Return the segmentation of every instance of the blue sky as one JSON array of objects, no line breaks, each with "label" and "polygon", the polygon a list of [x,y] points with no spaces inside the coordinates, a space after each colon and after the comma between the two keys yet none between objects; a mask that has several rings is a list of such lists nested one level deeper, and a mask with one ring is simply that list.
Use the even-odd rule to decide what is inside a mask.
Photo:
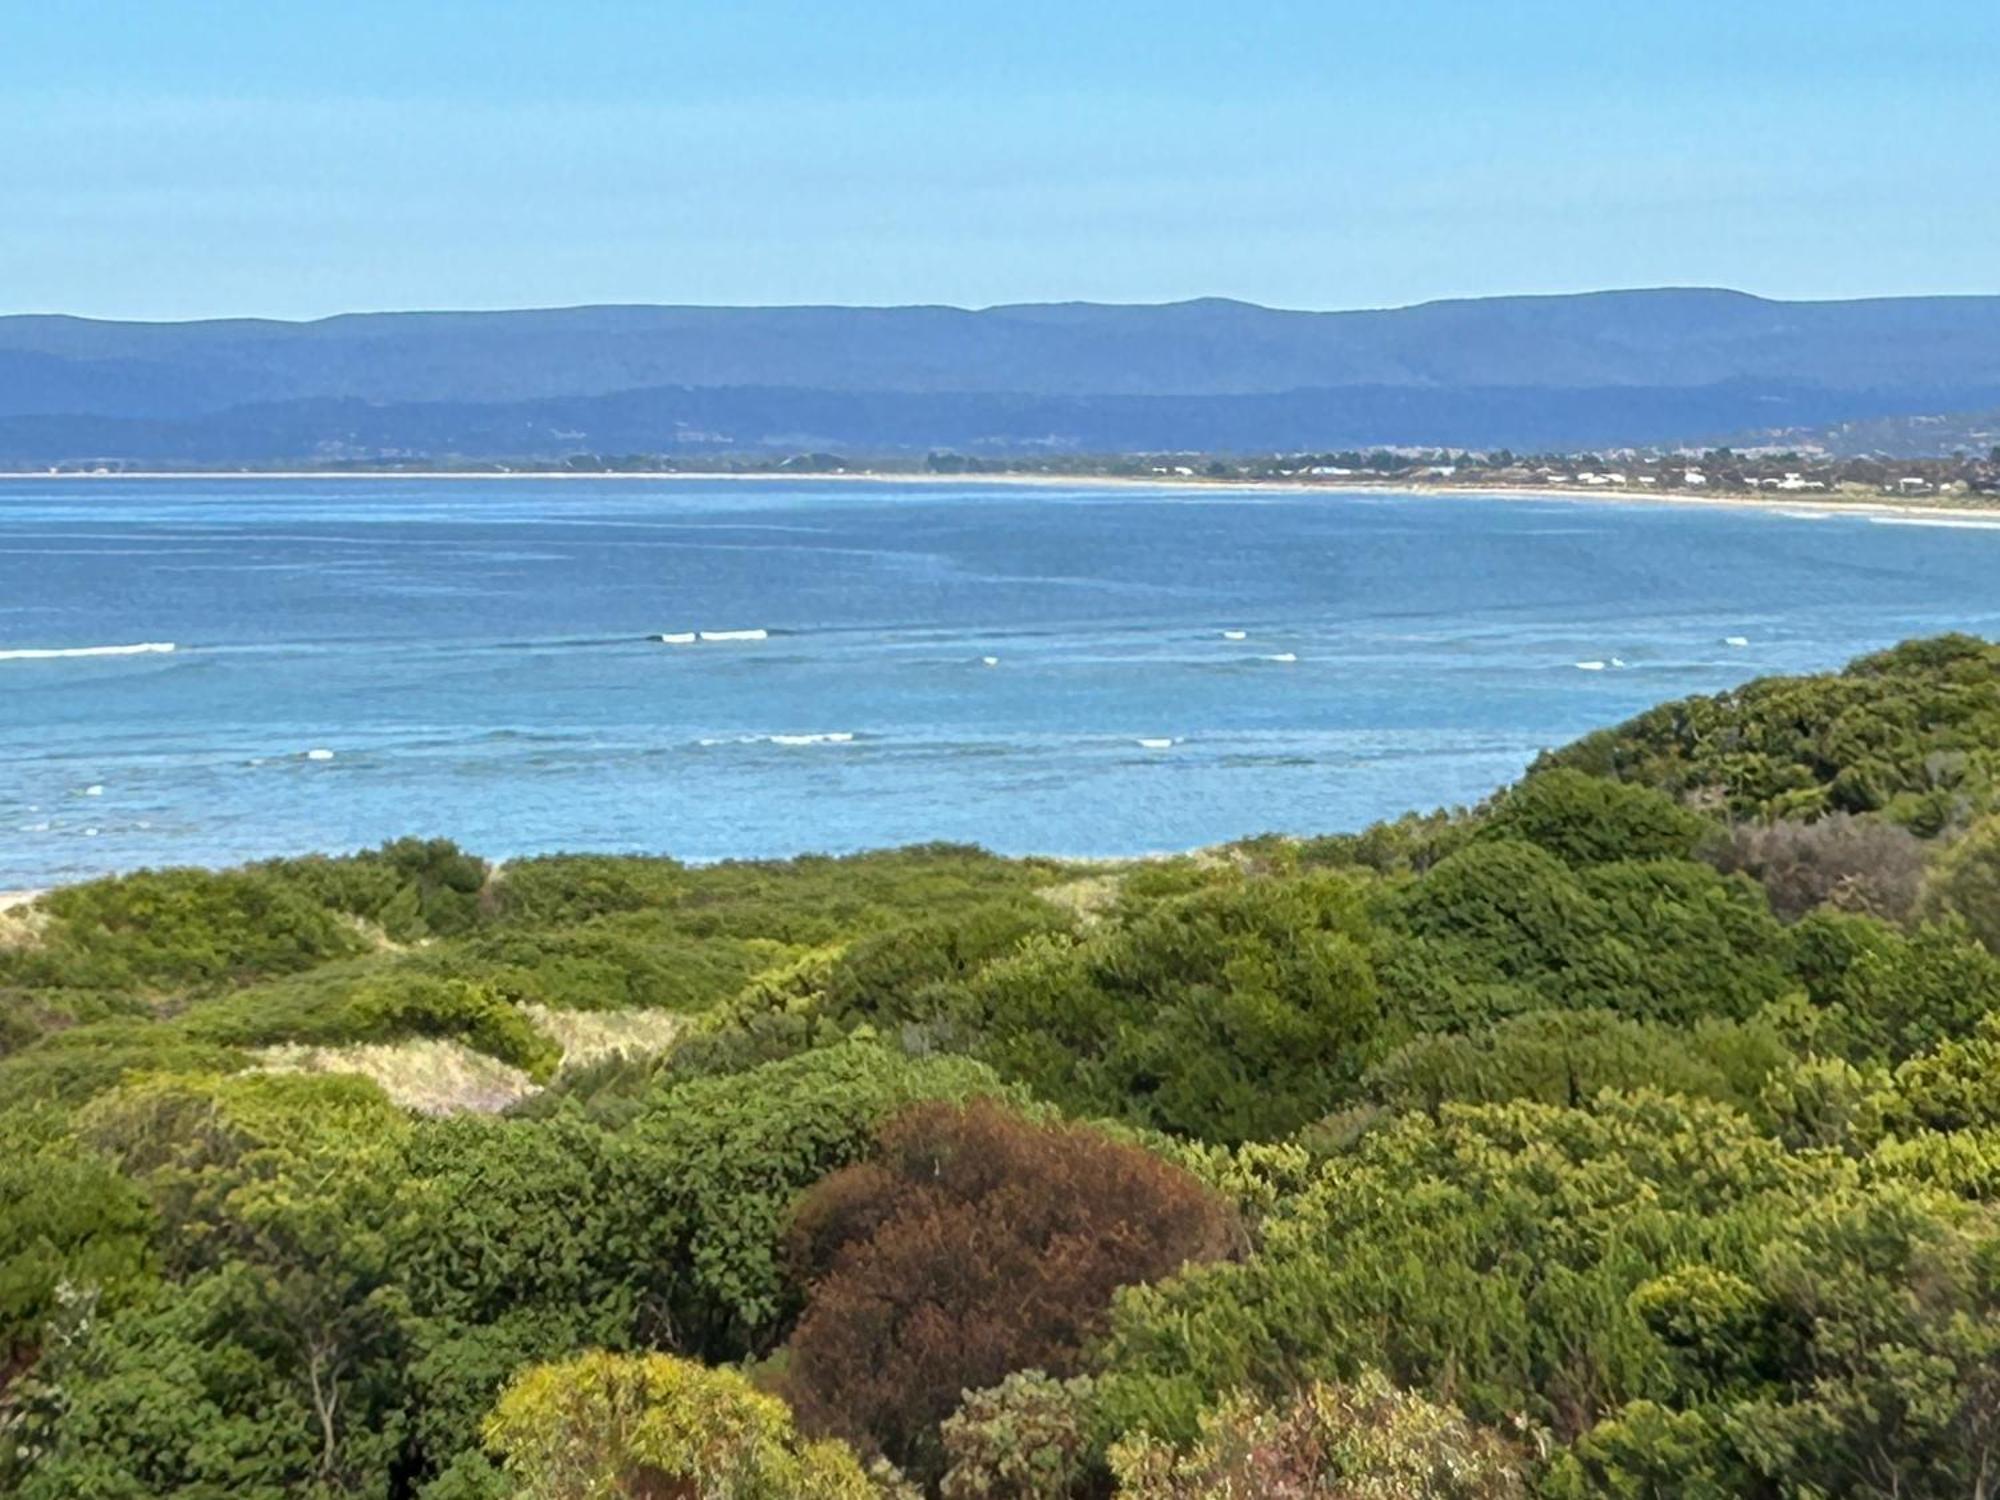
[{"label": "blue sky", "polygon": [[0,32],[0,308],[129,317],[310,316],[351,309],[667,302],[985,303],[1078,298],[1142,302],[1212,294],[1299,307],[1377,306],[1448,296],[1662,284],[1728,285],[1779,297],[2000,291],[2000,7],[1991,0],[1231,0],[798,3],[582,0],[258,0],[17,0]]}]

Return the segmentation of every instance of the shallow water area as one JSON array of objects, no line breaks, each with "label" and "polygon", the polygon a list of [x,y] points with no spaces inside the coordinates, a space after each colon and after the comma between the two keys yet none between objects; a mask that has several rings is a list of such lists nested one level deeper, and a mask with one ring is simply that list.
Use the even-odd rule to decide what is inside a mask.
[{"label": "shallow water area", "polygon": [[1322,492],[786,481],[191,479],[0,482],[0,890],[152,864],[210,864],[436,833],[496,857],[567,848],[661,852],[703,860],[951,839],[1017,852],[1113,855],[1181,848],[1266,830],[1345,830],[1404,809],[1479,799],[1547,747],[1676,695],[1725,688],[1759,673],[1823,669],[1912,635],[2000,627],[2000,529],[1742,508]]}]

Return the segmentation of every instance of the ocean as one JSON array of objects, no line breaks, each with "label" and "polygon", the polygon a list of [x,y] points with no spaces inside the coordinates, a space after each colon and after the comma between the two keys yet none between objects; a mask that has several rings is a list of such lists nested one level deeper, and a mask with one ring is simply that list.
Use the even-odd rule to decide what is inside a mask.
[{"label": "ocean", "polygon": [[1748,508],[1387,494],[941,483],[529,479],[29,480],[0,481],[0,888],[33,887],[147,865],[211,864],[442,834],[493,858],[567,849],[661,853],[702,861],[952,840],[1013,852],[1109,856],[1178,849],[1265,831],[1337,832],[1404,811],[1478,800],[1520,772],[1536,752],[1680,694],[1721,690],[1758,674],[1825,669],[1912,635],[2000,626],[2000,525],[1911,523]]}]

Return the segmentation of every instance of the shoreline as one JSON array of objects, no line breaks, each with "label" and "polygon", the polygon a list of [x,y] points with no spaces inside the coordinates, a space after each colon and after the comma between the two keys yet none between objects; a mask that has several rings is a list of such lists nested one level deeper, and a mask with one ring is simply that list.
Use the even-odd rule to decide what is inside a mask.
[{"label": "shoreline", "polygon": [[1782,496],[1603,487],[1446,485],[1387,481],[1317,481],[1022,473],[945,475],[860,470],[834,473],[706,471],[644,472],[504,471],[440,470],[407,472],[284,470],[263,471],[219,470],[36,473],[25,471],[0,471],[0,485],[25,482],[223,481],[497,481],[708,483],[791,483],[810,482],[957,486],[986,485],[1033,488],[1170,490],[1180,492],[1396,495],[1477,500],[1549,500],[1576,503],[1636,503],[1810,513],[1816,516],[1908,517],[1943,519],[1993,518],[2000,525],[2000,504],[1977,496],[1952,505],[1932,498],[1906,502],[1892,495],[1844,501],[1824,496]]}]

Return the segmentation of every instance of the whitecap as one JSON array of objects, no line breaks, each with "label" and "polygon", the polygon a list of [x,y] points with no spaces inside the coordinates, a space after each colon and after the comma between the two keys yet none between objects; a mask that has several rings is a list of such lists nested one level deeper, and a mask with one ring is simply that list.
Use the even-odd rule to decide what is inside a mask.
[{"label": "whitecap", "polygon": [[1226,629],[1221,632],[1222,638],[1231,641],[1241,641],[1247,639],[1247,631],[1239,629]]},{"label": "whitecap", "polygon": [[335,758],[335,752],[330,749],[322,748],[311,748],[304,752],[304,758],[310,761],[320,762],[329,761]]},{"label": "whitecap", "polygon": [[0,660],[33,660],[102,657],[170,653],[176,650],[175,644],[170,642],[147,642],[125,645],[110,645],[68,648],[21,648],[0,650]]},{"label": "whitecap", "polygon": [[651,638],[660,643],[675,645],[694,644],[697,639],[697,632],[662,633]]},{"label": "whitecap", "polygon": [[751,629],[714,631],[701,631],[697,633],[700,641],[705,642],[760,641],[767,639],[769,632],[763,628]]},{"label": "whitecap", "polygon": [[1596,672],[1606,670],[1607,662],[1601,660],[1578,661],[1574,665],[1580,670]]},{"label": "whitecap", "polygon": [[769,738],[770,743],[783,746],[803,746],[823,744],[845,744],[853,741],[856,736],[851,732],[827,732],[810,734],[772,734]]},{"label": "whitecap", "polygon": [[91,784],[82,789],[82,795],[86,797],[101,797],[104,792],[103,784]]},{"label": "whitecap", "polygon": [[988,655],[981,658],[982,665],[989,667],[997,666],[999,662],[999,657]]},{"label": "whitecap", "polygon": [[1276,663],[1295,663],[1298,659],[1296,653],[1284,652],[1266,656],[1266,660]]},{"label": "whitecap", "polygon": [[1624,669],[1628,664],[1620,658],[1613,657],[1610,661],[1610,666],[1615,669]]},{"label": "whitecap", "polygon": [[1729,646],[1738,648],[1747,647],[1750,643],[1748,637],[1737,635],[1726,637],[1724,643]]},{"label": "whitecap", "polygon": [[1152,750],[1161,750],[1171,748],[1176,743],[1174,739],[1167,737],[1152,737],[1148,738],[1138,738],[1137,743],[1140,747]]},{"label": "whitecap", "polygon": [[1872,524],[1888,526],[1906,526],[1988,531],[2000,530],[2000,521],[1930,516],[1897,516],[1871,515],[1867,518]]}]

